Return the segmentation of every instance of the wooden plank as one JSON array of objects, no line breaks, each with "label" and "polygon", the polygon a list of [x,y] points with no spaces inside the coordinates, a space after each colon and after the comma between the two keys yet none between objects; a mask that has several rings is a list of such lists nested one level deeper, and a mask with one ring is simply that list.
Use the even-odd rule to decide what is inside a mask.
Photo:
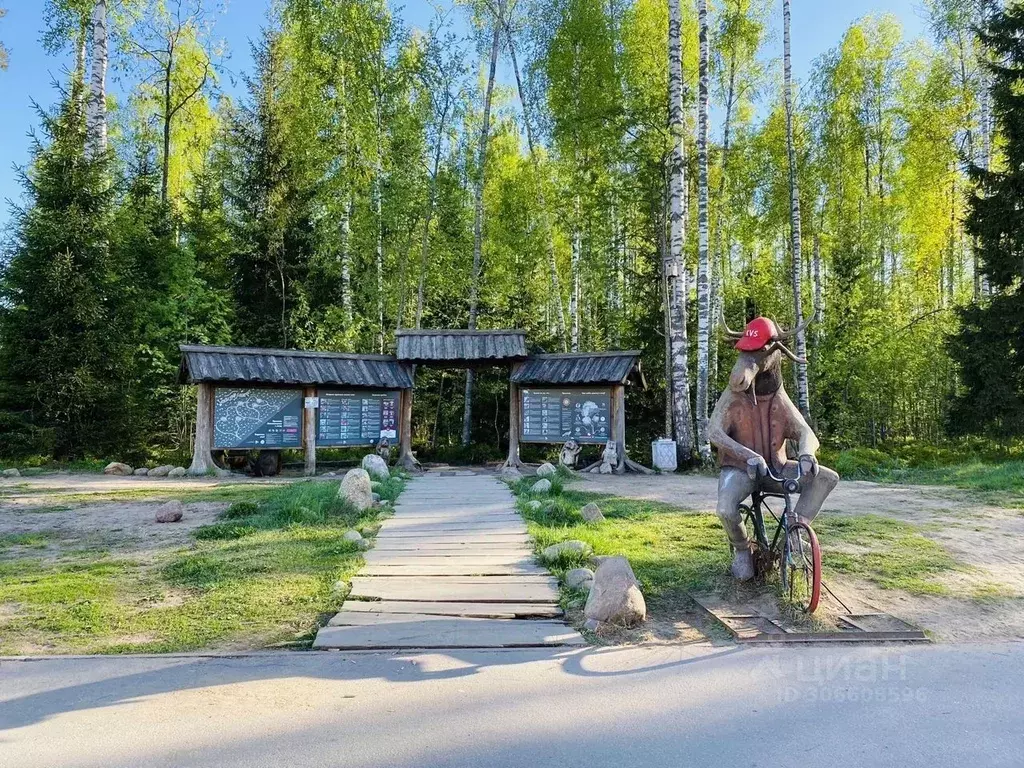
[{"label": "wooden plank", "polygon": [[525,546],[530,544],[530,538],[526,533],[518,534],[504,533],[486,534],[475,532],[451,532],[447,534],[428,535],[412,533],[391,532],[382,530],[377,537],[378,544],[383,541],[399,543],[403,541],[424,544],[454,544],[477,545],[482,544],[513,545],[520,544]]},{"label": "wooden plank", "polygon": [[[498,564],[461,564],[457,563],[425,564],[421,563],[400,565],[384,563],[369,564],[360,571],[360,576],[403,577],[464,576],[484,576],[547,575],[547,571],[535,564],[518,565]],[[428,558],[420,558],[421,561]]]},{"label": "wooden plank", "polygon": [[330,626],[319,629],[313,648],[358,649],[502,648],[586,645],[586,641],[574,630],[560,623],[528,620],[502,620],[432,616],[425,614],[411,614],[399,617],[397,621],[384,620],[364,626]]},{"label": "wooden plank", "polygon": [[558,588],[550,584],[512,583],[487,584],[488,577],[478,577],[472,582],[439,583],[439,579],[366,578],[356,577],[353,581],[350,597],[365,599],[454,602],[536,602],[549,603],[559,601]]},{"label": "wooden plank", "polygon": [[[446,602],[384,601],[369,601],[347,600],[342,607],[342,613],[361,612],[403,614],[424,614],[489,618],[552,618],[560,616],[564,613],[558,604],[552,603],[492,603]],[[330,620],[329,625],[334,625],[336,620],[343,621],[340,614]]]},{"label": "wooden plank", "polygon": [[[468,555],[460,552],[455,554],[440,557],[444,564],[471,566],[534,566],[534,558],[528,554],[518,553],[491,555]],[[364,555],[367,566],[386,565],[390,566],[427,564],[435,558],[422,554],[405,552],[384,552],[371,550]]]}]

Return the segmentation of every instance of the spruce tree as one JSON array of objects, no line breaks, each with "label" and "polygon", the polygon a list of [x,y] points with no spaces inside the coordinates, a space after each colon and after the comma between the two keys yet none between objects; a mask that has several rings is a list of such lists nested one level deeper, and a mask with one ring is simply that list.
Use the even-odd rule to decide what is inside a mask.
[{"label": "spruce tree", "polygon": [[960,364],[963,389],[952,410],[952,424],[959,432],[984,432],[1000,437],[1019,435],[1024,429],[1024,226],[1024,94],[1019,85],[1024,77],[1024,6],[1014,5],[993,17],[979,35],[991,55],[987,66],[991,74],[993,112],[1002,140],[1003,163],[988,169],[978,166],[972,168],[978,189],[971,199],[966,229],[974,238],[982,273],[992,288],[992,297],[973,303],[961,311],[962,330],[951,340],[951,354]]}]

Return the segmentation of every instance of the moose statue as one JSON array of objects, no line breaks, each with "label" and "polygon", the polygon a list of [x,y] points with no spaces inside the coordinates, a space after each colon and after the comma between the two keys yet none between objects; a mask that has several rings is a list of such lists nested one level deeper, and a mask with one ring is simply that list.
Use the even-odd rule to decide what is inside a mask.
[{"label": "moose statue", "polygon": [[[718,488],[717,512],[734,552],[731,570],[734,577],[742,581],[750,580],[755,574],[750,542],[739,508],[741,503],[758,488],[777,493],[776,482],[767,477],[769,467],[776,476],[800,479],[800,494],[794,512],[810,523],[840,479],[836,472],[817,463],[818,439],[785,391],[781,369],[783,355],[800,364],[806,363],[783,344],[807,328],[811,319],[795,330],[785,332],[771,319],[759,317],[751,321],[742,332],[731,331],[722,314],[719,319],[727,337],[735,342],[740,354],[730,374],[728,386],[719,398],[709,423],[709,439],[717,449],[721,469]],[[796,441],[799,461],[787,460],[786,440]]]}]

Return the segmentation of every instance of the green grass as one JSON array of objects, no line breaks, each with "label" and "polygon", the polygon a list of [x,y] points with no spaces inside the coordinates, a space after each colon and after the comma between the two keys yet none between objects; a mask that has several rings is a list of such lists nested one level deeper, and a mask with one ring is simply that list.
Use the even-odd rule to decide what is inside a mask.
[{"label": "green grass", "polygon": [[[363,561],[359,550],[340,536],[353,526],[370,533],[379,521],[379,510],[358,513],[337,498],[338,482],[304,482],[269,488],[240,487],[249,491],[248,498],[239,498],[215,523],[196,529],[192,545],[163,553],[146,563],[89,552],[72,552],[54,563],[26,557],[0,563],[0,620],[0,653],[105,653],[186,651],[206,648],[307,647],[321,624],[339,607],[348,589],[337,587],[356,572]],[[402,490],[403,478],[394,478],[381,489],[382,497],[394,499]]]},{"label": "green grass", "polygon": [[39,533],[23,533],[21,534],[0,534],[0,553],[11,547],[43,548],[47,545],[48,538],[45,534]]}]

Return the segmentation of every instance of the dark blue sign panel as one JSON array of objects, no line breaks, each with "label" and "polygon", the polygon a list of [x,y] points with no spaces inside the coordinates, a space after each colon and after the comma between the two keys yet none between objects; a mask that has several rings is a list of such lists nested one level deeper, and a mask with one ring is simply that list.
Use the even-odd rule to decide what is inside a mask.
[{"label": "dark blue sign panel", "polygon": [[242,388],[217,388],[215,394],[213,448],[224,449],[272,448],[301,448],[302,391],[298,390],[285,390]]},{"label": "dark blue sign panel", "polygon": [[606,443],[611,437],[611,416],[610,411],[611,389],[565,389],[547,388],[542,389],[522,389],[520,393],[521,401],[521,438],[522,442],[558,443],[573,439],[580,443]]},{"label": "dark blue sign panel", "polygon": [[319,397],[319,408],[317,416],[317,446],[375,446],[382,437],[393,443],[397,442],[399,418],[399,391],[362,390],[358,391],[321,391],[317,392]]}]

